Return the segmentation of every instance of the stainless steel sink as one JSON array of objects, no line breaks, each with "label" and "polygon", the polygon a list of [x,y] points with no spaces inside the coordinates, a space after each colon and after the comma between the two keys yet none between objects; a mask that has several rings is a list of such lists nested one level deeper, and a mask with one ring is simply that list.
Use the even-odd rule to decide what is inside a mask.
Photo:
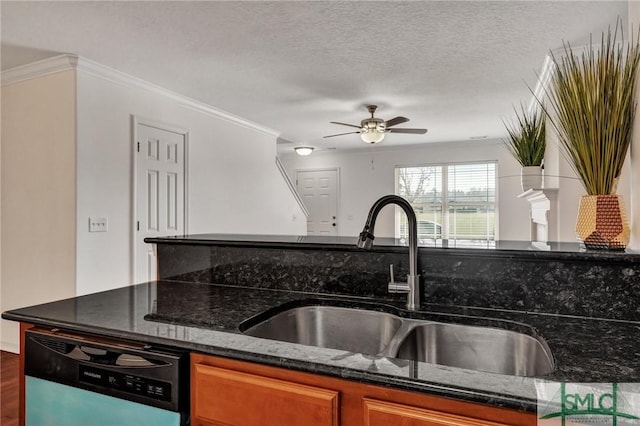
[{"label": "stainless steel sink", "polygon": [[243,334],[276,340],[335,349],[367,354],[378,354],[387,346],[403,322],[400,318],[390,314],[375,311],[327,306],[304,306],[287,310],[277,314],[245,330]]},{"label": "stainless steel sink", "polygon": [[395,354],[396,358],[406,359],[502,374],[522,376],[539,376],[549,374],[553,369],[553,361],[548,348],[541,340],[528,335],[512,331],[487,327],[469,326],[444,323],[428,323],[413,328],[401,341]]},{"label": "stainless steel sink", "polygon": [[543,339],[526,334],[495,327],[456,324],[404,318],[400,316],[372,310],[320,305],[312,305],[287,309],[261,319],[253,318],[240,325],[240,330],[247,335],[274,340],[342,350],[351,352],[424,362],[495,373],[520,376],[544,376],[554,369],[552,354]]}]

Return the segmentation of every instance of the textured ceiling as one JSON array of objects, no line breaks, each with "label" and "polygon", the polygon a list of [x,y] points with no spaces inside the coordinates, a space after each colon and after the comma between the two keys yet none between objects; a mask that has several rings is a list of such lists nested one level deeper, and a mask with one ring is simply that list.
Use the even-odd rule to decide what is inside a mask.
[{"label": "textured ceiling", "polygon": [[[590,33],[598,35],[619,18],[627,25],[627,2],[542,1],[376,1],[220,2],[216,1],[142,2],[55,2],[1,1],[1,60],[2,70],[62,53],[80,55],[279,131],[282,140],[324,148],[353,149],[366,146],[356,134],[323,140],[322,136],[350,130],[333,124],[329,120],[358,124],[367,114],[364,104],[379,104],[377,116],[386,120],[401,114],[412,120],[398,127],[428,127],[427,135],[388,135],[380,146],[463,140],[476,136],[503,137],[502,118],[510,118],[513,106],[532,99],[527,85],[533,87],[547,52],[561,46],[563,39],[576,46],[588,43]],[[280,150],[290,150],[293,145],[282,143]]]}]

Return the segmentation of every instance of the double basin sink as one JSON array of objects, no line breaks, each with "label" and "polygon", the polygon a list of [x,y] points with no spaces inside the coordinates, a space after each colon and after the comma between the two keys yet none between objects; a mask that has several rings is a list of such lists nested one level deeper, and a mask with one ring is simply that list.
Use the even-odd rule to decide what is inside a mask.
[{"label": "double basin sink", "polygon": [[[247,335],[274,340],[342,350],[357,353],[431,363],[486,372],[519,376],[543,376],[550,373],[554,367],[553,357],[545,341],[531,329],[525,333],[504,328],[505,322],[496,319],[493,325],[490,320],[483,320],[483,326],[444,322],[404,317],[400,309],[395,314],[365,307],[357,308],[311,303],[303,306],[289,307],[285,306],[271,310],[243,322],[239,327],[241,332]],[[472,317],[459,317],[461,323]],[[523,329],[529,326],[513,323]]]}]

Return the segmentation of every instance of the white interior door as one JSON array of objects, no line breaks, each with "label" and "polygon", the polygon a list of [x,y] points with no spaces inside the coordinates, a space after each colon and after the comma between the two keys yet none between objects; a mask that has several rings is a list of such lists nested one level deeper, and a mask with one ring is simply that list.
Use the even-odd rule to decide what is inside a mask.
[{"label": "white interior door", "polygon": [[336,169],[326,170],[298,171],[296,178],[297,190],[309,212],[307,223],[307,235],[337,235],[338,221],[337,223],[338,211],[337,201],[338,183],[338,174]]},{"label": "white interior door", "polygon": [[185,134],[138,123],[136,127],[136,234],[135,238],[136,242],[135,282],[143,282],[157,279],[157,260],[152,244],[144,243],[143,238],[184,234],[185,226]]}]

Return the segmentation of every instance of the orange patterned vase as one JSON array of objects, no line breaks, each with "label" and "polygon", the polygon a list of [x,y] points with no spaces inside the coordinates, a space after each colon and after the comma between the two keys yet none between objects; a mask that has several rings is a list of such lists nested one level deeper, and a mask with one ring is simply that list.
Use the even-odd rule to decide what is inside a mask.
[{"label": "orange patterned vase", "polygon": [[584,243],[585,247],[589,249],[608,250],[624,250],[629,243],[630,235],[630,230],[627,218],[621,203],[620,195],[589,195],[581,198],[576,229],[578,239]]}]

